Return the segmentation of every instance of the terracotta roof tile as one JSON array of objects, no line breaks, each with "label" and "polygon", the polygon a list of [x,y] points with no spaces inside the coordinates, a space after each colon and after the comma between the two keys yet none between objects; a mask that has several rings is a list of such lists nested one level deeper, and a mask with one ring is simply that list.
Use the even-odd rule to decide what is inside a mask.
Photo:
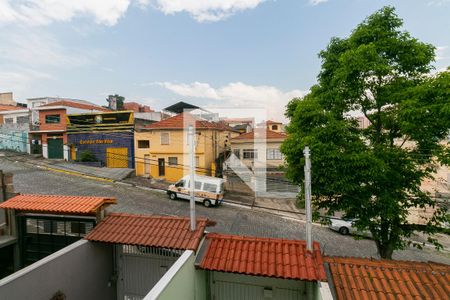
[{"label": "terracotta roof tile", "polygon": [[154,129],[183,129],[185,124],[185,118],[193,122],[195,118],[195,126],[198,129],[211,129],[231,131],[236,131],[227,125],[223,122],[212,122],[204,120],[200,120],[196,119],[192,114],[186,113],[182,113],[171,117],[145,126],[145,128]]},{"label": "terracotta roof tile", "polygon": [[209,224],[207,218],[197,218],[197,224],[195,232],[190,230],[190,219],[186,217],[154,216],[155,215],[137,215],[121,213],[112,213],[102,220],[85,238],[92,241],[133,245],[160,247],[172,249],[185,249],[196,250],[204,234],[205,227]]},{"label": "terracotta roof tile", "polygon": [[338,300],[367,299],[449,299],[450,291],[450,265],[405,261],[377,260],[362,258],[326,257],[323,259],[328,263],[334,287]]},{"label": "terracotta roof tile", "polygon": [[152,112],[155,110],[152,110],[149,106],[140,104],[136,102],[127,102],[123,103],[123,109],[126,110],[130,110],[136,112]]},{"label": "terracotta roof tile", "polygon": [[199,267],[203,269],[217,271],[237,273],[250,275],[315,281],[319,280],[326,281],[326,275],[321,256],[319,243],[315,242],[314,243],[312,252],[306,251],[306,241],[263,238],[209,233],[206,237],[206,250],[204,255],[201,260]]},{"label": "terracotta roof tile", "polygon": [[5,208],[23,211],[34,211],[58,213],[90,214],[94,212],[103,205],[116,203],[115,198],[103,197],[77,196],[57,195],[38,195],[20,194],[4,202],[0,203],[0,208]]},{"label": "terracotta roof tile", "polygon": [[[246,133],[240,135],[230,140],[244,140],[265,139],[284,139],[288,136],[286,134],[282,133],[275,132],[267,129],[266,128],[264,133],[264,129],[256,129],[256,130]],[[264,135],[265,132],[265,137]]]},{"label": "terracotta roof tile", "polygon": [[88,104],[82,103],[66,100],[61,100],[63,101],[58,101],[49,103],[41,106],[42,107],[60,106],[64,106],[76,108],[101,111],[108,112],[112,111],[108,109],[103,107],[92,104]]},{"label": "terracotta roof tile", "polygon": [[27,110],[27,108],[26,107],[10,105],[1,105],[0,103],[0,111],[6,111],[23,110]]}]

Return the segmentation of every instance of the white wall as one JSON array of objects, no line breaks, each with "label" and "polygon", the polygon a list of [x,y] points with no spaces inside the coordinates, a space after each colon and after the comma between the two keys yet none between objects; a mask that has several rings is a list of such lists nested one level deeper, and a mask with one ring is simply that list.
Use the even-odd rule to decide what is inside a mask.
[{"label": "white wall", "polygon": [[68,300],[72,299],[95,300],[108,300],[116,298],[115,286],[111,282],[113,275],[113,246],[108,244],[94,243],[85,240],[80,240],[1,280],[0,281],[0,299],[17,300],[31,299],[36,300],[48,300],[59,290],[65,294]]}]

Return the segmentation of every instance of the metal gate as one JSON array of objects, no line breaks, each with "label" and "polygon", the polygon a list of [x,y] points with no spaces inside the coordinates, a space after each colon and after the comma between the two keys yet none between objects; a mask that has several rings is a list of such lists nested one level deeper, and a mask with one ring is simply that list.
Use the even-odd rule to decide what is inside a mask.
[{"label": "metal gate", "polygon": [[181,255],[183,250],[174,250],[152,247],[129,245],[117,245],[118,282],[117,286],[118,290],[117,292],[119,300],[141,300],[154,286]]},{"label": "metal gate", "polygon": [[63,144],[63,139],[61,138],[53,138],[49,137],[47,141],[48,145],[48,158],[51,159],[63,159],[64,157]]},{"label": "metal gate", "polygon": [[262,299],[285,300],[289,300],[312,299],[312,297],[307,297],[306,293],[306,283],[298,280],[291,280],[263,277],[252,276],[237,274],[217,272],[211,272],[211,285],[212,299],[219,300],[237,299],[244,300],[257,300]]},{"label": "metal gate", "polygon": [[112,168],[128,168],[128,148],[107,148],[106,151],[106,163],[107,167]]}]

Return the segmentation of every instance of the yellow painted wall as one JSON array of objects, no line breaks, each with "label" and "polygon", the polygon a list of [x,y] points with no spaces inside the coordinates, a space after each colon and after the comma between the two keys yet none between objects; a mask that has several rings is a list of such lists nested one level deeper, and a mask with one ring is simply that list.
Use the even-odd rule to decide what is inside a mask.
[{"label": "yellow painted wall", "polygon": [[[171,182],[175,182],[185,175],[188,175],[189,158],[187,154],[188,148],[186,139],[185,139],[183,130],[170,130],[155,129],[146,131],[135,132],[135,167],[137,176],[146,176],[144,170],[144,155],[150,155],[150,176],[153,178],[164,179]],[[226,147],[225,142],[226,138],[229,144],[228,132],[224,131],[210,130],[197,130],[197,142],[196,153],[199,163],[196,172],[198,174],[211,176],[212,165],[221,152],[225,151]],[[158,166],[158,159],[165,159],[165,175],[159,177]],[[161,132],[169,132],[169,145],[161,145]],[[150,146],[147,150],[138,148],[138,140],[146,140],[150,141]],[[177,157],[178,162],[178,166],[168,166],[169,157]],[[218,142],[214,143],[215,139]],[[186,152],[186,155],[182,154]]]}]

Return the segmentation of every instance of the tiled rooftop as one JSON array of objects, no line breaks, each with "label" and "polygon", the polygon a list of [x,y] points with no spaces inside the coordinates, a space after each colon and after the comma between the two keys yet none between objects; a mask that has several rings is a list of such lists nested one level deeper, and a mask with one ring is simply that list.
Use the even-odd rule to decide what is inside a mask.
[{"label": "tiled rooftop", "polygon": [[112,112],[109,109],[93,104],[82,103],[73,101],[65,100],[61,100],[63,101],[58,101],[49,103],[41,106],[42,107],[65,106],[70,107],[83,109],[100,111],[108,112]]},{"label": "tiled rooftop", "polygon": [[[182,113],[171,117],[145,126],[145,128],[154,129],[183,129],[185,125],[185,118],[193,121],[196,117],[191,114],[187,113]],[[196,129],[213,129],[220,130],[235,131],[230,127],[222,122],[212,122],[204,120],[199,120],[195,120],[195,125]]]},{"label": "tiled rooftop", "polygon": [[185,249],[196,250],[204,234],[205,227],[209,225],[207,218],[197,218],[197,224],[195,232],[190,230],[190,219],[185,217],[156,216],[150,215],[136,215],[121,213],[114,213],[109,215],[86,236],[86,239],[93,241],[122,244],[158,247],[173,249]]},{"label": "tiled rooftop", "polygon": [[325,257],[324,260],[328,263],[335,291],[338,300],[367,299],[450,299],[450,265],[405,261],[377,260],[361,258]]},{"label": "tiled rooftop", "polygon": [[250,275],[314,281],[318,280],[322,281],[326,281],[326,275],[320,251],[320,247],[318,243],[314,242],[313,247],[313,251],[306,251],[306,241],[264,238],[228,235],[213,233],[209,233],[206,237],[206,251],[199,265],[199,268],[216,271],[237,273]]},{"label": "tiled rooftop", "polygon": [[99,208],[104,205],[117,203],[114,198],[102,197],[78,196],[56,195],[40,195],[20,194],[4,202],[0,203],[0,208],[5,208],[23,211],[33,211],[57,213],[80,214],[92,214]]},{"label": "tiled rooftop", "polygon": [[153,111],[149,106],[140,104],[135,102],[126,102],[124,103],[123,104],[123,109],[126,110],[130,110],[136,112],[153,112]]},{"label": "tiled rooftop", "polygon": [[27,108],[19,106],[9,105],[4,105],[0,104],[0,111],[8,111],[23,110],[27,110]]},{"label": "tiled rooftop", "polygon": [[266,128],[264,133],[264,129],[256,129],[256,130],[246,133],[240,135],[232,139],[232,141],[237,140],[244,140],[265,139],[284,139],[288,136],[286,134],[282,133],[275,132],[267,129]]}]

